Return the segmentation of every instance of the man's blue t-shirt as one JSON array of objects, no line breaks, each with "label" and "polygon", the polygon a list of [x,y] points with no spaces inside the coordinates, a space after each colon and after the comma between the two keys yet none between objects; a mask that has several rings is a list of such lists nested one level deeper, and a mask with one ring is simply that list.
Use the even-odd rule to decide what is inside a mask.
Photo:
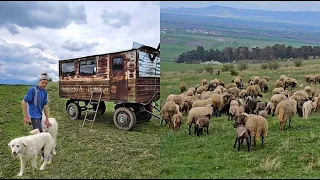
[{"label": "man's blue t-shirt", "polygon": [[47,93],[45,89],[40,89],[39,86],[34,86],[30,88],[29,89],[27,93],[24,98],[24,101],[28,103],[28,110],[30,118],[42,118],[42,113],[44,106],[44,105],[48,104],[48,102]]}]

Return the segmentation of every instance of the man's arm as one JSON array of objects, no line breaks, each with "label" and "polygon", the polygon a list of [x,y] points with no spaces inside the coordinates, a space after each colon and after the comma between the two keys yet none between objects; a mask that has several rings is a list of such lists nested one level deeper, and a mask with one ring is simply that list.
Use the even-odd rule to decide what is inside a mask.
[{"label": "man's arm", "polygon": [[30,118],[27,111],[27,104],[23,99],[21,105],[22,105],[22,109],[24,117],[24,119],[25,123],[29,124],[30,122]]},{"label": "man's arm", "polygon": [[48,113],[49,115],[49,109],[47,104],[45,105],[44,106],[44,113],[46,118],[45,121],[45,125],[48,127],[51,125],[48,119],[49,118]]}]

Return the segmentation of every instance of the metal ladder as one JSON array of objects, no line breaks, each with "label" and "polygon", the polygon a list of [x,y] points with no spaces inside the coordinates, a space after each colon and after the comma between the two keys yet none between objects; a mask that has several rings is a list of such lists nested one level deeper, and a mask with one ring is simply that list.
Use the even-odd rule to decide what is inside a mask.
[{"label": "metal ladder", "polygon": [[[82,127],[84,126],[85,122],[86,121],[90,121],[92,122],[91,129],[92,129],[94,121],[95,121],[96,115],[99,108],[99,106],[103,92],[102,91],[98,92],[92,91],[91,94],[90,100],[88,104],[85,117],[83,121]],[[98,101],[99,102],[92,102],[92,99],[95,94],[99,94],[100,92],[100,95]],[[87,119],[88,112],[93,112],[95,113],[93,119]],[[92,105],[93,104],[97,104],[97,106],[95,110],[89,109],[90,105]]]}]

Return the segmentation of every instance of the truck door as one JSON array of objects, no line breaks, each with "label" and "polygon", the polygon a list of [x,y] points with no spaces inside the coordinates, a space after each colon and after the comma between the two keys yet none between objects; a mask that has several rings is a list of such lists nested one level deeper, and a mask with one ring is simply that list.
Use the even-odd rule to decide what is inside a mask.
[{"label": "truck door", "polygon": [[127,67],[126,60],[124,56],[114,55],[110,55],[110,74],[109,72],[110,80],[110,100],[117,100],[115,101],[127,100],[128,96],[126,70],[127,72]]}]

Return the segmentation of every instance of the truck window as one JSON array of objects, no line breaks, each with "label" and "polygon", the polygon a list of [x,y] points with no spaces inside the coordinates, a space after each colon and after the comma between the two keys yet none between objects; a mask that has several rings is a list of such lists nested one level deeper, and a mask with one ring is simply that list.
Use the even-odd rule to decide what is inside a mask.
[{"label": "truck window", "polygon": [[75,75],[75,71],[74,62],[67,62],[69,63],[64,63],[60,64],[62,65],[62,76],[71,76]]},{"label": "truck window", "polygon": [[92,60],[81,60],[80,63],[80,68],[79,68],[81,76],[82,75],[95,75],[96,73],[96,60],[94,59],[90,59]]},{"label": "truck window", "polygon": [[115,70],[123,70],[123,58],[121,57],[116,57],[118,58],[114,58],[112,62],[112,69]]}]

